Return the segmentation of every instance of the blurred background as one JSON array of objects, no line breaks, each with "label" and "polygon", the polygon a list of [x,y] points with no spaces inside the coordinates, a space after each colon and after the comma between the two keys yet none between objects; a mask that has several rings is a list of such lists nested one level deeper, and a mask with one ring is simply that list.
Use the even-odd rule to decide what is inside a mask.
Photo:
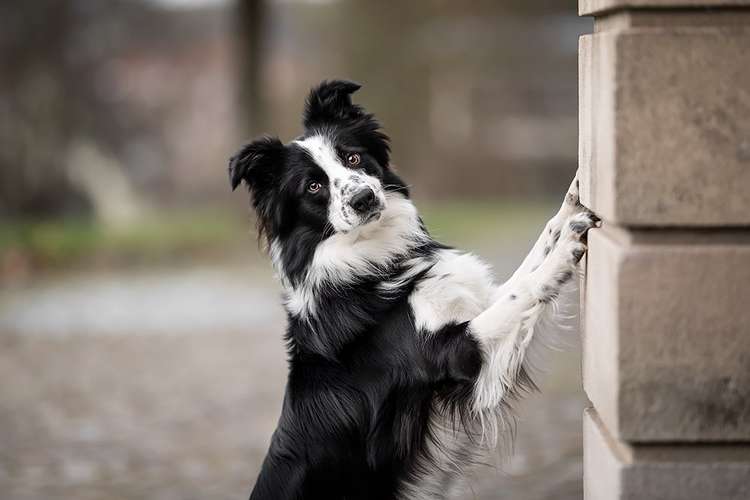
[{"label": "blurred background", "polygon": [[[248,138],[267,131],[289,141],[299,133],[300,110],[308,88],[325,78],[345,77],[365,84],[355,99],[377,114],[393,140],[394,163],[409,183],[428,227],[441,241],[478,252],[494,265],[499,280],[508,276],[559,203],[577,164],[577,37],[593,30],[589,20],[576,18],[576,0],[437,1],[433,0],[36,0],[32,2],[0,2],[0,396],[0,499],[161,499],[245,498],[251,489],[278,415],[285,377],[285,356],[281,340],[284,318],[269,261],[259,250],[245,192],[229,193],[225,160]],[[498,453],[496,465],[475,472],[473,499],[582,499],[580,414],[585,400],[579,388],[579,359],[573,333],[569,352],[555,354],[541,385],[544,392],[521,405],[515,448]]]}]

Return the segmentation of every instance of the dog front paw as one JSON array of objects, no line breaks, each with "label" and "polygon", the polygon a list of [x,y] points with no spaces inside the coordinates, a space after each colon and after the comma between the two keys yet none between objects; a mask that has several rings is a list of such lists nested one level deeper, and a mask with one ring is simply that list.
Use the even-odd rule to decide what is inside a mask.
[{"label": "dog front paw", "polygon": [[537,285],[537,292],[540,302],[546,303],[556,299],[562,287],[571,280],[575,273],[578,264],[587,251],[587,232],[599,224],[599,218],[589,210],[584,210],[568,217],[561,226],[554,249],[546,259],[540,268],[533,273],[533,278]]},{"label": "dog front paw", "polygon": [[[547,224],[545,230],[545,238],[544,253],[545,257],[553,251],[556,247],[566,226],[573,222],[576,222],[576,231],[580,231],[585,243],[585,234],[591,226],[589,219],[595,219],[594,223],[598,222],[598,218],[580,203],[578,174],[577,172],[567,192],[563,203],[558,212]],[[581,215],[581,220],[575,219]],[[587,216],[580,214],[590,214]]]},{"label": "dog front paw", "polygon": [[[566,238],[573,241],[577,241],[585,245],[587,242],[587,235],[589,230],[599,225],[600,219],[592,212],[584,208],[582,211],[571,216],[565,221]],[[580,259],[580,256],[576,261],[577,263]]]},{"label": "dog front paw", "polygon": [[588,231],[598,225],[600,220],[594,213],[586,209],[583,211],[575,214],[567,218],[563,226],[560,239],[562,242],[559,249],[561,259],[566,261],[574,265],[580,261],[587,249],[587,239]]}]

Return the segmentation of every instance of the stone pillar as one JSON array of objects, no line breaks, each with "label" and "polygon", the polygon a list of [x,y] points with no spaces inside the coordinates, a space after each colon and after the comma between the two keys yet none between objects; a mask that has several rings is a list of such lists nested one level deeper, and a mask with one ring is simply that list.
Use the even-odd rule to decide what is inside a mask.
[{"label": "stone pillar", "polygon": [[581,201],[604,219],[603,228],[590,232],[582,317],[584,336],[584,388],[593,405],[584,416],[584,488],[586,500],[750,499],[750,0],[579,0],[579,14],[595,16],[595,32],[579,39]]}]

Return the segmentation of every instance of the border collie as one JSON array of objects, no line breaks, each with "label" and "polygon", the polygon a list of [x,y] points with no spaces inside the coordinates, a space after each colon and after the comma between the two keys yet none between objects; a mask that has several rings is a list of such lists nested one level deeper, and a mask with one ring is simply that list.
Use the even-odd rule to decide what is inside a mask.
[{"label": "border collie", "polygon": [[340,80],[324,82],[310,92],[303,114],[304,135],[286,145],[274,137],[264,137],[247,144],[229,162],[229,178],[233,189],[243,182],[249,187],[261,237],[265,241],[284,291],[289,372],[281,416],[250,499],[347,499],[448,498],[462,467],[485,441],[495,442],[498,422],[521,393],[534,388],[531,370],[534,352],[551,340],[546,320],[560,315],[555,306],[562,293],[570,294],[578,264],[586,250],[585,235],[599,220],[578,202],[578,183],[575,178],[558,213],[551,219],[523,263],[506,283],[494,285],[489,267],[473,255],[446,246],[431,238],[410,198],[407,186],[390,166],[389,140],[375,118],[350,98],[361,85]]}]

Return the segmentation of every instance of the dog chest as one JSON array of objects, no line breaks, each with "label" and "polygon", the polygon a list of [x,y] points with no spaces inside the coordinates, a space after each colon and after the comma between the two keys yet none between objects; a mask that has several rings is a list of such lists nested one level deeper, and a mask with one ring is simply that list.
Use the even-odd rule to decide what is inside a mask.
[{"label": "dog chest", "polygon": [[437,255],[437,261],[426,276],[417,284],[409,298],[409,302],[413,312],[417,329],[429,332],[434,332],[447,323],[469,321],[479,314],[491,304],[494,288],[491,267],[472,254],[450,249],[440,251]]}]

